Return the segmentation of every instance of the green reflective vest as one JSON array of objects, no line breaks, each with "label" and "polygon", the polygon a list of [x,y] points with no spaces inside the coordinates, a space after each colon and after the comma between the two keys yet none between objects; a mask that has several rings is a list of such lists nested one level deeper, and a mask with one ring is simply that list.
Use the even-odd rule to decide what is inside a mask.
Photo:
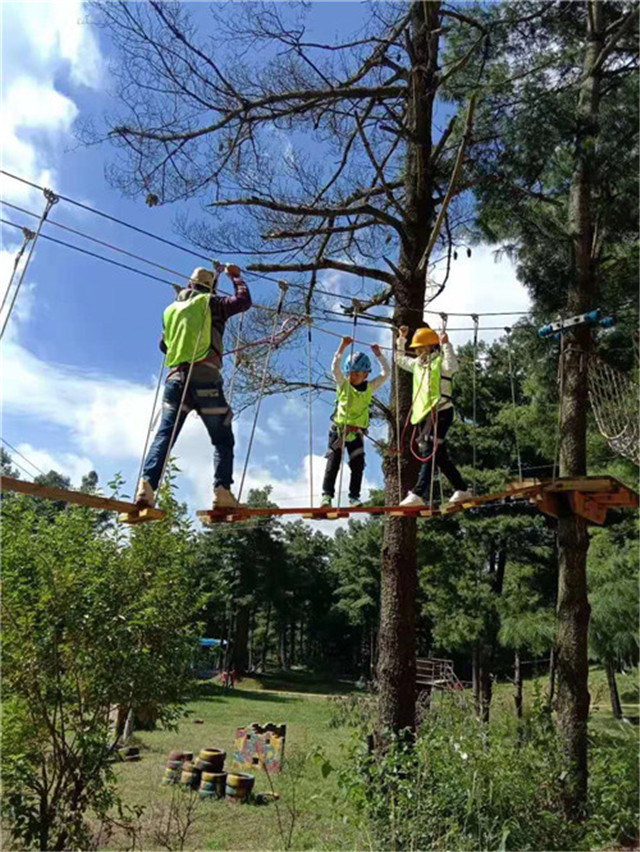
[{"label": "green reflective vest", "polygon": [[170,368],[180,364],[200,361],[206,356],[211,345],[211,312],[209,308],[209,294],[194,294],[188,298],[178,299],[166,308],[163,315],[164,340],[167,348],[165,364]]},{"label": "green reflective vest", "polygon": [[439,402],[441,395],[440,385],[441,381],[442,354],[426,362],[416,361],[413,374],[413,389],[412,400],[411,423],[415,425],[423,420]]},{"label": "green reflective vest", "polygon": [[[333,416],[334,423],[338,426],[354,426],[363,429],[367,429],[369,424],[369,411],[373,394],[370,382],[365,390],[359,392],[347,379],[338,387],[336,409]],[[347,440],[355,438],[355,433],[347,436]]]}]

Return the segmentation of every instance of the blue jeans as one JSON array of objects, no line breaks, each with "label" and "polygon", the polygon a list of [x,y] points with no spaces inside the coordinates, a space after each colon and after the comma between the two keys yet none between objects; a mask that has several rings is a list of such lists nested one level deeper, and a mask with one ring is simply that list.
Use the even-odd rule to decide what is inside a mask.
[{"label": "blue jeans", "polygon": [[165,459],[171,449],[169,444],[177,416],[178,420],[174,438],[175,442],[190,411],[196,410],[205,425],[214,448],[214,487],[222,486],[228,489],[232,484],[234,439],[231,423],[233,414],[224,397],[222,381],[204,381],[191,379],[182,408],[178,413],[184,387],[184,378],[177,374],[166,382],[163,395],[162,416],[159,428],[147,454],[143,469],[143,478],[147,479],[154,491],[157,489]]}]

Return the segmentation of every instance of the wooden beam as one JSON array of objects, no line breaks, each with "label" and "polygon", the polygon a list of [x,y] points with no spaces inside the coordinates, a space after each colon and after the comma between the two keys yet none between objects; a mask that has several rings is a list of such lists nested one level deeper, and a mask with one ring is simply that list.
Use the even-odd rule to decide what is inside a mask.
[{"label": "wooden beam", "polygon": [[165,517],[165,511],[157,509],[139,509],[135,504],[124,501],[51,486],[47,486],[2,475],[0,484],[3,491],[5,490],[24,494],[42,499],[65,502],[101,510],[120,512],[126,519],[136,518],[127,522],[140,522],[159,519]]},{"label": "wooden beam", "polygon": [[594,523],[601,525],[606,520],[607,510],[606,506],[600,505],[587,494],[577,491],[573,491],[568,495],[570,504],[573,512],[578,515]]}]

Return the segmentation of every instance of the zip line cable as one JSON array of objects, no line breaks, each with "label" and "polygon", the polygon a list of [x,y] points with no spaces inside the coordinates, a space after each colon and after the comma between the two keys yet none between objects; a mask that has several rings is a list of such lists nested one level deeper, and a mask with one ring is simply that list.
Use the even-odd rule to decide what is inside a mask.
[{"label": "zip line cable", "polygon": [[7,440],[3,436],[1,439],[12,451],[18,455],[25,461],[42,475],[46,475],[44,471],[29,459],[15,447]]},{"label": "zip line cable", "polygon": [[15,256],[12,271],[8,285],[3,295],[2,301],[0,305],[0,314],[4,309],[5,305],[20,261],[28,244],[35,236],[34,232],[26,228],[22,228],[23,236],[23,242]]},{"label": "zip line cable", "polygon": [[[56,192],[56,197],[72,205],[88,211],[157,241],[210,263],[211,257],[154,233],[68,196]],[[0,169],[0,173],[12,179],[45,192],[45,187],[21,177],[4,169]],[[532,313],[532,309],[524,311],[490,312],[479,313],[478,316],[522,316]],[[352,296],[338,292],[314,288],[314,292],[334,298],[342,298],[350,300]],[[254,270],[245,270],[249,274],[274,283],[279,283],[281,279]],[[440,315],[442,312],[425,309],[411,308],[409,310],[423,314]],[[307,286],[285,281],[292,288],[307,291]],[[461,313],[449,312],[449,316],[472,316],[468,313]],[[384,322],[386,318],[377,317]],[[218,250],[216,254],[225,254]]]}]

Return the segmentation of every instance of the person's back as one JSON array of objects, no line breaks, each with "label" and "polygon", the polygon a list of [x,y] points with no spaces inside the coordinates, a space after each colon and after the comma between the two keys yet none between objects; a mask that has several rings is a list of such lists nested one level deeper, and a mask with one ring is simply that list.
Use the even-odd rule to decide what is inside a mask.
[{"label": "person's back", "polygon": [[238,266],[227,266],[227,273],[233,282],[235,291],[233,296],[221,296],[215,292],[217,277],[211,270],[200,268],[195,269],[187,287],[179,292],[177,298],[163,313],[163,333],[159,346],[166,354],[165,363],[169,369],[163,397],[162,419],[145,461],[136,497],[137,506],[152,506],[155,502],[155,494],[163,474],[168,455],[180,432],[188,413],[194,409],[204,422],[214,448],[214,508],[235,507],[237,502],[231,493],[234,439],[231,424],[233,414],[224,397],[222,374],[223,335],[227,320],[234,315],[247,310],[251,305],[250,293]]}]

